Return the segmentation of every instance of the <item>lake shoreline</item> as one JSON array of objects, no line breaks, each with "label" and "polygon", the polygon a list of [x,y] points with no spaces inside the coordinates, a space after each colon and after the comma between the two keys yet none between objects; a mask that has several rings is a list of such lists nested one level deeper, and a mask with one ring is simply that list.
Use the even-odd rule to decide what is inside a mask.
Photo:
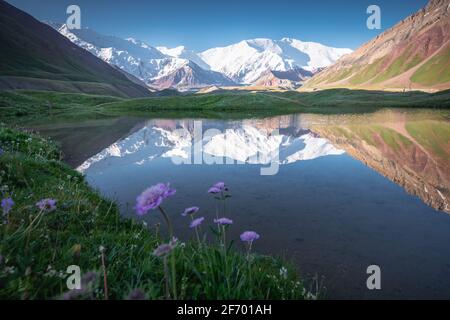
[{"label": "lake shoreline", "polygon": [[45,116],[53,121],[60,120],[67,121],[97,119],[121,116],[161,117],[174,118],[182,117],[219,119],[230,118],[239,119],[253,117],[260,118],[279,115],[297,113],[335,114],[372,112],[384,108],[415,108],[450,109],[450,90],[435,93],[413,92],[400,93],[373,91],[337,89],[305,93],[293,92],[281,92],[277,93],[257,92],[249,93],[235,92],[200,94],[193,94],[178,96],[168,96],[132,99],[126,99],[108,96],[25,90],[0,91],[0,104],[2,112],[0,121],[20,124],[39,121]]},{"label": "lake shoreline", "polygon": [[[0,298],[9,299],[133,299],[133,292],[140,291],[139,298],[162,299],[168,295],[164,293],[163,267],[160,259],[152,253],[162,240],[161,236],[135,220],[122,218],[115,203],[100,196],[85,180],[83,176],[60,161],[60,152],[55,144],[36,135],[8,128],[1,125],[0,130],[0,139],[2,150],[0,157],[1,179],[3,186],[7,186],[4,196],[9,195],[13,200],[13,205],[1,226],[0,255],[0,266],[9,272],[0,272]],[[173,251],[180,263],[175,266],[179,279],[183,280],[178,285],[178,299],[300,299],[315,297],[305,290],[293,266],[276,258],[252,254],[251,269],[265,270],[261,275],[271,275],[278,285],[281,280],[285,286],[277,289],[269,278],[264,284],[236,274],[229,279],[233,283],[243,283],[245,289],[237,288],[222,292],[223,279],[219,277],[217,281],[205,274],[204,279],[198,277],[208,265],[195,263],[190,267],[186,258],[200,253],[204,257],[197,262],[216,255],[220,247],[205,243],[201,250],[190,240]],[[71,265],[79,266],[82,272],[83,290],[73,291],[66,288],[66,268]],[[55,198],[55,205],[49,212],[37,211],[33,204],[38,200],[47,197]],[[239,269],[248,264],[246,254],[233,250],[228,256]],[[217,262],[215,272],[228,275],[224,265]],[[287,277],[279,278],[279,268],[284,268]],[[101,282],[106,269],[108,284]],[[203,281],[211,281],[212,287],[202,286]],[[28,223],[30,219],[39,223]],[[104,258],[107,262],[107,267],[103,262]]]}]

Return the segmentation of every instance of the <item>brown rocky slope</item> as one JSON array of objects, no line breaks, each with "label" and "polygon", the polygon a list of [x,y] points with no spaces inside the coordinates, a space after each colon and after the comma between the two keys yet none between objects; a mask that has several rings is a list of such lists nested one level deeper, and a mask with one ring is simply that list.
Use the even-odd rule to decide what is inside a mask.
[{"label": "brown rocky slope", "polygon": [[327,68],[306,82],[300,90],[311,90],[331,88],[351,88],[393,90],[411,90],[415,89],[435,91],[450,89],[450,0],[431,0],[426,7],[405,19],[362,46],[352,53],[341,58],[334,65]]}]

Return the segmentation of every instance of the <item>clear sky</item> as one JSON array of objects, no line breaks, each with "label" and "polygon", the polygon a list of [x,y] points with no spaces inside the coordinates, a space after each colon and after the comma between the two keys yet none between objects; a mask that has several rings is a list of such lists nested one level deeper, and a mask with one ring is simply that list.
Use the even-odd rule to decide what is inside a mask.
[{"label": "clear sky", "polygon": [[[170,47],[185,45],[191,49],[199,51],[214,47],[227,45],[241,40],[259,37],[277,39],[289,37],[307,41],[316,41],[330,46],[356,48],[427,4],[427,0],[265,0],[228,0],[224,1],[214,0],[140,0],[6,0],[11,4],[29,13],[39,20],[50,20],[56,22],[65,22],[67,18],[66,9],[69,4],[76,4],[81,7],[82,27],[89,27],[100,33],[122,37],[133,37],[144,41],[153,46],[164,45]],[[367,15],[366,10],[370,4],[380,5],[382,26],[382,30],[369,30],[366,26]]]}]

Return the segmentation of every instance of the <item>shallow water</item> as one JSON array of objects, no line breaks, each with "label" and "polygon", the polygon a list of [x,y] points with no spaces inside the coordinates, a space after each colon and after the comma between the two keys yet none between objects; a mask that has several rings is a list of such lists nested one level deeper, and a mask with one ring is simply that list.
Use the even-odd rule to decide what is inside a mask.
[{"label": "shallow water", "polygon": [[[191,237],[187,219],[179,215],[184,208],[195,205],[201,208],[199,215],[205,217],[210,224],[215,216],[217,202],[206,191],[215,181],[226,181],[232,195],[226,206],[226,216],[234,220],[234,225],[230,228],[229,239],[234,239],[239,248],[239,234],[246,230],[255,230],[262,236],[255,244],[256,251],[284,256],[293,261],[303,275],[323,275],[323,283],[330,298],[450,298],[450,219],[448,202],[450,183],[450,124],[447,114],[428,111],[383,110],[372,114],[330,116],[301,114],[262,119],[230,120],[180,119],[117,119],[87,124],[68,124],[41,130],[62,142],[63,149],[73,164],[86,175],[88,182],[107,196],[118,201],[124,216],[135,216],[133,209],[136,196],[147,187],[159,182],[170,182],[178,193],[163,205],[173,218],[176,233],[181,240]],[[373,264],[381,266],[382,290],[368,290],[366,286],[366,268]],[[156,211],[144,218],[150,227],[160,221]]]}]

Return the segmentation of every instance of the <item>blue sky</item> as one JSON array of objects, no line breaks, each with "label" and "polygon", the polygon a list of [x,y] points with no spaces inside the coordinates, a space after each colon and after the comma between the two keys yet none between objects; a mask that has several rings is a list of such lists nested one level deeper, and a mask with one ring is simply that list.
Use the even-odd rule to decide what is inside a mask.
[{"label": "blue sky", "polygon": [[[286,37],[296,38],[305,41],[316,41],[330,46],[356,48],[417,10],[426,5],[427,0],[317,0],[313,1],[293,0],[250,0],[229,0],[225,1],[211,0],[186,0],[182,1],[174,0],[113,0],[6,0],[11,4],[29,13],[40,20],[49,20],[63,23],[67,19],[66,9],[69,4],[78,4],[81,9],[83,27],[89,27],[100,33],[125,37],[132,37],[145,41],[154,46],[163,45],[171,47],[183,44],[192,49],[199,51],[218,46],[223,46],[245,39],[260,37],[279,39]],[[369,30],[366,26],[366,8],[372,4],[380,5],[382,17],[382,30]]]}]

